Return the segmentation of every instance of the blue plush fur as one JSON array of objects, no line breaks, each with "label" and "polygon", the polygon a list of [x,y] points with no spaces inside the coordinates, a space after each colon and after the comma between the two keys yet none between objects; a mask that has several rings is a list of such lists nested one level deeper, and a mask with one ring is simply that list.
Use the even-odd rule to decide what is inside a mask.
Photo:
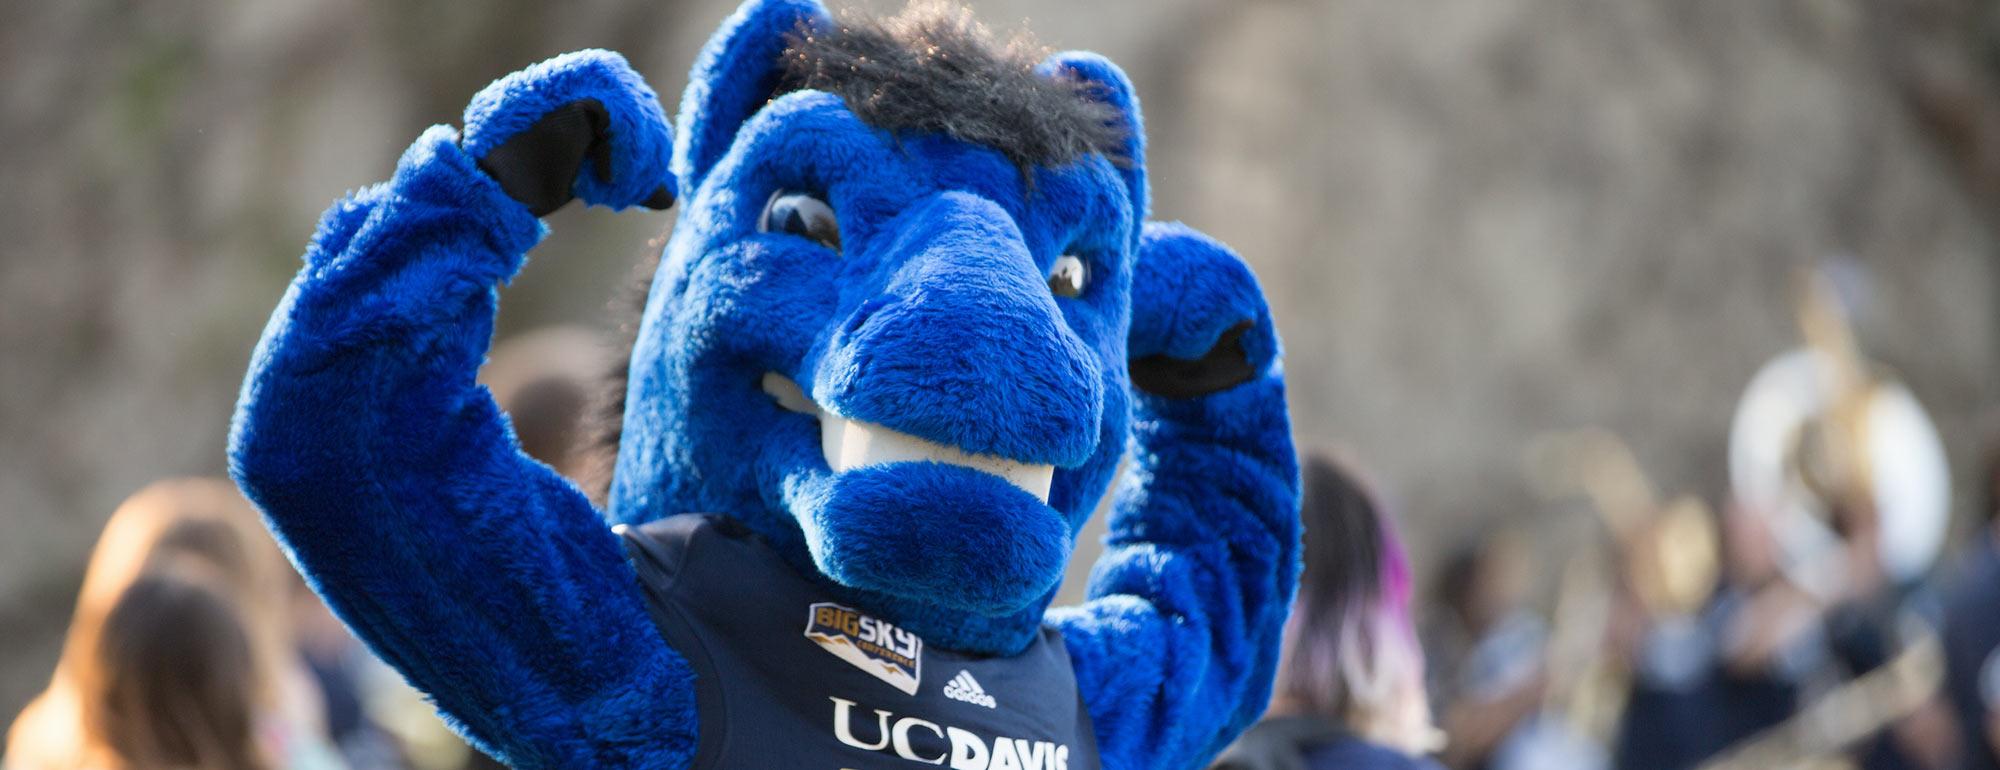
[{"label": "blue plush fur", "polygon": [[[232,433],[231,468],[315,588],[370,645],[426,692],[470,740],[516,767],[686,768],[698,733],[689,666],[650,625],[633,576],[607,526],[699,510],[738,517],[831,594],[919,633],[933,646],[1000,655],[1021,651],[1045,623],[1062,629],[1107,768],[1179,768],[1202,764],[1262,711],[1298,566],[1297,481],[1273,326],[1254,277],[1228,249],[1180,225],[1147,225],[1142,128],[1131,85],[1108,60],[1077,52],[1051,58],[1041,72],[1079,81],[1128,123],[1123,163],[1097,155],[1024,174],[997,151],[937,135],[892,135],[861,122],[836,95],[811,90],[772,96],[786,32],[831,22],[811,0],[749,0],[708,43],[690,79],[674,140],[654,94],[611,53],[574,53],[497,81],[472,101],[463,138],[434,127],[411,146],[390,182],[352,194],[329,210],[254,357]],[[504,417],[473,379],[490,340],[497,293],[544,231],[475,161],[558,105],[586,97],[606,106],[613,129],[611,177],[580,173],[574,191],[587,202],[624,208],[668,183],[682,192],[683,209],[653,284],[630,365],[625,424],[606,512],[516,447]],[[967,450],[1058,467],[1047,504],[991,475],[937,463],[896,463],[833,475],[822,456],[816,418],[782,409],[759,386],[767,371],[791,377],[824,409]],[[1197,359],[1242,322],[1252,380],[1206,396],[1170,400],[1133,391],[1125,362],[1153,354]],[[1085,606],[1047,611],[1075,537],[1129,448],[1132,463]],[[792,235],[758,232],[758,216],[775,190],[812,191],[839,212],[840,251]],[[1079,297],[1052,297],[1045,276],[1065,253],[1088,264],[1089,286]]]}]

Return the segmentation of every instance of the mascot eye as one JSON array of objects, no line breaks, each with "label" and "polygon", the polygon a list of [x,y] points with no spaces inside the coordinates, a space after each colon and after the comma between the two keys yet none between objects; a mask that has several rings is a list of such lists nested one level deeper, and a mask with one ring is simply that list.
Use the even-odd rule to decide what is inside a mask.
[{"label": "mascot eye", "polygon": [[1079,257],[1063,254],[1056,262],[1046,281],[1051,292],[1054,296],[1074,298],[1082,294],[1087,284],[1087,271],[1085,263]]},{"label": "mascot eye", "polygon": [[833,209],[824,201],[809,194],[778,189],[770,198],[760,218],[759,232],[783,232],[806,238],[837,251],[841,248],[840,230]]}]

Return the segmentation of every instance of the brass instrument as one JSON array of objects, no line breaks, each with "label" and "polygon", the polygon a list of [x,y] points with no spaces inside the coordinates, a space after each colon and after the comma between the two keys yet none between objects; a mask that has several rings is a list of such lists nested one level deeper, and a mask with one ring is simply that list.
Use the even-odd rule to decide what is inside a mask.
[{"label": "brass instrument", "polygon": [[1923,705],[1941,687],[1944,670],[1944,654],[1939,638],[1912,618],[1904,634],[1914,638],[1893,660],[1827,692],[1787,721],[1749,739],[1701,766],[1701,770],[1787,770],[1842,766],[1840,753]]},{"label": "brass instrument", "polygon": [[[1863,356],[1830,280],[1822,273],[1805,273],[1799,283],[1798,320],[1806,345],[1772,359],[1754,376],[1738,406],[1730,436],[1729,461],[1733,491],[1749,514],[1764,517],[1774,536],[1786,579],[1824,604],[1890,590],[1920,579],[1937,559],[1948,528],[1950,483],[1942,442],[1926,413],[1907,389]],[[1704,769],[1842,767],[1842,752],[1919,708],[1938,691],[1943,675],[1943,652],[1935,632],[1913,616],[1899,618],[1904,646],[1888,663],[1834,687],[1785,722],[1734,747]]]},{"label": "brass instrument", "polygon": [[1854,560],[1842,558],[1852,532],[1866,532],[1877,541],[1874,560],[1889,583],[1903,584],[1921,577],[1937,559],[1948,528],[1950,479],[1942,443],[1926,412],[1907,389],[1862,356],[1831,283],[1823,275],[1809,274],[1800,281],[1799,320],[1807,345],[1774,358],[1756,373],[1738,404],[1729,442],[1729,467],[1733,493],[1752,515],[1765,516],[1779,546],[1781,568],[1794,584],[1827,602],[1857,591]]},{"label": "brass instrument", "polygon": [[1616,436],[1598,429],[1541,436],[1529,449],[1529,475],[1542,497],[1556,500],[1582,493],[1595,511],[1607,537],[1573,555],[1565,567],[1558,589],[1549,644],[1548,708],[1584,736],[1604,745],[1617,727],[1632,674],[1625,662],[1605,654],[1604,641],[1613,614],[1613,587],[1621,575],[1649,619],[1686,618],[1697,614],[1714,590],[1720,574],[1720,543],[1714,516],[1698,498],[1684,495],[1662,504],[1629,447]]}]

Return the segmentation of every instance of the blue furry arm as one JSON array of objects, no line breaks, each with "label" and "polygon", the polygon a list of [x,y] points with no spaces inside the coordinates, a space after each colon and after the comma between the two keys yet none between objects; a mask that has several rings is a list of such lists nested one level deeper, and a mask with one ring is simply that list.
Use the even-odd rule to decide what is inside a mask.
[{"label": "blue furry arm", "polygon": [[[1262,713],[1269,696],[1281,634],[1299,570],[1298,474],[1271,316],[1248,268],[1223,246],[1183,226],[1148,224],[1134,278],[1131,351],[1137,388],[1131,469],[1111,512],[1106,552],[1094,567],[1086,604],[1053,612],[1051,618],[1065,636],[1108,770],[1201,767]],[[1173,370],[1163,383],[1159,363]]]},{"label": "blue furry arm", "polygon": [[[475,377],[492,335],[498,283],[511,278],[544,230],[534,215],[490,176],[448,127],[428,130],[404,155],[392,180],[351,195],[330,208],[306,253],[304,266],[274,314],[254,356],[231,435],[230,468],[313,586],[341,618],[381,656],[432,698],[455,727],[481,748],[518,768],[681,768],[692,755],[696,733],[690,669],[653,628],[620,546],[584,496],[556,473],[519,452],[505,418]],[[660,185],[657,178],[630,191],[635,200]]]}]

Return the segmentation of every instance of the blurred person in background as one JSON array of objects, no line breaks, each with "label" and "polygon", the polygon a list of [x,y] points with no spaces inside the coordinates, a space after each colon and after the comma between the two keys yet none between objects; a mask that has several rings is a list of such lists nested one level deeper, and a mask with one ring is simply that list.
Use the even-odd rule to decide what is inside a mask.
[{"label": "blurred person in background", "polygon": [[1703,737],[1716,717],[1712,711],[1713,635],[1704,616],[1654,616],[1629,589],[1622,587],[1614,596],[1613,617],[1606,649],[1628,678],[1610,744],[1613,765],[1621,770],[1681,770],[1691,768],[1714,750]]},{"label": "blurred person in background", "polygon": [[1778,565],[1777,546],[1766,519],[1733,505],[1721,516],[1723,566],[1715,595],[1692,623],[1650,622],[1640,629],[1627,652],[1633,681],[1616,739],[1615,765],[1623,770],[1678,770],[1691,767],[1737,743],[1783,722],[1797,711],[1802,683],[1826,661],[1818,604],[1786,579]]},{"label": "blurred person in background", "polygon": [[1723,540],[1725,559],[1724,581],[1709,611],[1716,657],[1703,754],[1713,753],[1780,723],[1796,712],[1805,680],[1827,663],[1819,602],[1785,577],[1778,565],[1778,547],[1768,519],[1735,504],[1724,512]]},{"label": "blurred person in background", "polygon": [[1982,704],[1985,710],[1985,721],[1983,733],[1983,745],[1974,745],[1967,747],[1974,752],[1983,749],[1989,752],[1989,762],[1993,756],[2000,756],[2000,658],[1990,657],[1980,679]]},{"label": "blurred person in background", "polygon": [[[405,730],[416,724],[438,722],[433,711],[412,709],[416,718],[407,718],[384,707],[384,701],[421,701],[421,697],[364,647],[294,573],[290,581],[292,622],[300,655],[321,693],[326,734],[350,770],[403,770],[412,766],[407,746],[401,734],[385,728],[384,722],[394,722],[396,727]],[[439,724],[432,731],[442,740],[450,736],[448,729]]]},{"label": "blurred person in background", "polygon": [[1725,756],[1731,763],[1822,760],[1872,770],[1954,767],[1956,732],[1940,702],[1925,695],[1899,705],[1899,696],[1855,692],[1862,677],[1901,659],[1919,642],[1906,623],[1910,587],[1891,582],[1879,564],[1869,515],[1845,515],[1843,547],[1834,554],[1849,581],[1839,596],[1819,596],[1800,587],[1780,565],[1780,547],[1770,518],[1737,502],[1723,515],[1724,579],[1695,626],[1651,629],[1633,659],[1635,679],[1619,735],[1618,766],[1630,770],[1676,770]]},{"label": "blurred person in background", "polygon": [[1289,622],[1269,713],[1219,759],[1215,770],[1395,770],[1437,767],[1424,756],[1442,745],[1442,736],[1432,723],[1425,685],[1423,654],[1410,617],[1411,575],[1405,552],[1382,508],[1350,469],[1327,454],[1308,455],[1303,470],[1304,570]]},{"label": "blurred person in background", "polygon": [[1983,518],[1942,583],[1942,634],[1946,673],[1945,694],[1959,730],[1959,765],[1967,770],[2000,770],[2000,414],[1986,420],[1980,482],[1976,499]]},{"label": "blurred person in background", "polygon": [[[6,770],[73,770],[133,767],[234,767],[246,754],[230,743],[236,709],[249,714],[257,766],[295,770],[338,769],[342,764],[326,743],[319,693],[293,647],[288,606],[289,570],[251,505],[226,480],[198,478],[155,482],[130,498],[109,519],[90,559],[62,652],[48,687],[19,714],[8,733]],[[197,742],[201,757],[226,764],[182,765],[169,761]],[[216,685],[189,691],[189,671],[210,671]],[[184,627],[154,602],[190,613]],[[239,638],[244,654],[215,659]],[[200,725],[176,723],[199,713]],[[242,704],[212,702],[224,698],[242,698]]]},{"label": "blurred person in background", "polygon": [[249,631],[226,589],[204,564],[149,570],[127,587],[106,615],[92,658],[77,670],[83,732],[87,737],[79,766],[96,770],[268,770],[274,766],[258,739],[254,705],[263,686],[254,664]]},{"label": "blurred person in background", "polygon": [[1541,708],[1545,683],[1543,660],[1548,638],[1547,624],[1530,610],[1526,602],[1534,569],[1523,541],[1511,531],[1497,530],[1479,534],[1460,547],[1441,569],[1436,591],[1437,601],[1425,630],[1426,656],[1433,667],[1431,694],[1442,715],[1442,725],[1449,740],[1439,757],[1445,765],[1462,770],[1487,767],[1505,742]]},{"label": "blurred person in background", "polygon": [[[1812,708],[1843,688],[1851,689],[1872,673],[1916,681],[1924,676],[1910,672],[1910,661],[1926,656],[1921,649],[1940,641],[1935,576],[1900,576],[1890,569],[1882,542],[1897,537],[1891,528],[1910,524],[1884,514],[1900,510],[1899,500],[1909,492],[1894,484],[1875,481],[1829,492],[1831,521],[1844,546],[1836,557],[1844,582],[1832,596],[1821,597],[1818,620],[1825,649],[1816,687],[1803,707]],[[1933,662],[1931,680],[1920,685],[1924,692],[1904,698],[1879,697],[1874,707],[1855,712],[1857,727],[1868,726],[1846,756],[1865,770],[1945,770],[1958,764],[1960,730],[1946,704],[1938,677],[1950,678]],[[1990,618],[1994,606],[1989,603],[1983,611]]]}]

